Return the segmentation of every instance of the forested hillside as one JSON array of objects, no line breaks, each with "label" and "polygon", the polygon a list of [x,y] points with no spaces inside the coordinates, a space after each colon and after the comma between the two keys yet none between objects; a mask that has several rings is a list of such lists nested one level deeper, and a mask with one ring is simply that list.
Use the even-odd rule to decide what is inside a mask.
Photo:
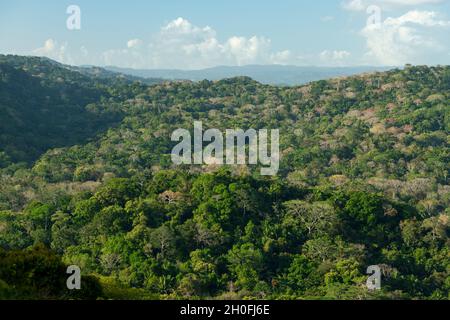
[{"label": "forested hillside", "polygon": [[[9,163],[23,161],[30,163],[50,148],[68,146],[85,142],[96,134],[119,122],[122,117],[120,108],[114,107],[116,103],[134,95],[131,86],[131,81],[139,78],[130,78],[97,68],[78,68],[64,66],[45,58],[31,58],[0,55],[0,146],[1,150],[0,159],[0,168]],[[93,103],[102,101],[108,104],[108,109],[99,109]],[[152,80],[143,80],[148,82]]]},{"label": "forested hillside", "polygon": [[[450,67],[408,66],[404,69],[315,82],[301,87],[279,87],[264,85],[245,77],[217,81],[171,82],[152,85],[126,80],[99,78],[68,69],[51,61],[32,58],[9,57],[0,61],[0,246],[0,297],[24,297],[34,290],[41,298],[67,297],[58,280],[51,278],[53,290],[42,291],[31,275],[37,273],[33,261],[57,261],[62,265],[80,265],[91,291],[83,293],[85,298],[192,298],[359,299],[394,298],[448,299],[450,287],[450,188],[449,183]],[[280,129],[281,169],[276,177],[262,177],[255,166],[174,166],[170,160],[171,134],[177,128],[192,129],[194,120],[202,120],[204,128]],[[369,292],[366,287],[366,267],[378,264],[383,269],[382,291]],[[39,270],[50,278],[50,270]],[[13,265],[24,266],[16,271]]]}]

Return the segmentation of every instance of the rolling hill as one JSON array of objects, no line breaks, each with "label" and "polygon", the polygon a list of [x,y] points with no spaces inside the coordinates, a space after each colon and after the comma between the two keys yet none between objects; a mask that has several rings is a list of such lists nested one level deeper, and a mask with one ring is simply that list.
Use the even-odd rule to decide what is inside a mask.
[{"label": "rolling hill", "polygon": [[[450,66],[407,66],[401,69],[315,81],[301,86],[285,87],[262,84],[248,77],[215,80],[163,82],[151,85],[118,77],[102,77],[77,71],[45,59],[3,56],[0,62],[0,297],[11,299],[37,297],[49,299],[82,298],[129,299],[139,297],[149,299],[206,298],[225,299],[449,299],[450,197],[449,173],[450,153]],[[194,121],[202,121],[205,128],[279,129],[280,133],[280,169],[276,177],[260,176],[258,166],[174,165],[170,159],[172,131],[181,128],[192,130]],[[64,266],[75,264],[81,268],[89,286],[77,297],[70,296],[64,286]],[[370,292],[365,286],[367,266],[378,265],[383,272],[382,290]]]}]

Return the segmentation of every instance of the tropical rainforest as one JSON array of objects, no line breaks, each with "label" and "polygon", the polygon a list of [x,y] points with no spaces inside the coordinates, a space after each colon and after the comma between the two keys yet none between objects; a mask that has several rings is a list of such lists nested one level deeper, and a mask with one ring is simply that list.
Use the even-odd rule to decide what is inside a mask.
[{"label": "tropical rainforest", "polygon": [[[247,77],[210,81],[146,81],[100,70],[82,70],[41,58],[0,55],[0,299],[423,299],[450,299],[450,66],[408,66],[388,71],[319,81],[296,87],[263,85]],[[261,176],[258,166],[174,165],[169,154],[176,143],[171,141],[171,133],[178,128],[193,129],[193,121],[202,121],[205,128],[279,129],[281,162],[278,176]],[[70,265],[79,266],[82,273],[81,290],[68,290],[66,268]],[[377,264],[382,272],[381,290],[368,290],[366,268]]]}]

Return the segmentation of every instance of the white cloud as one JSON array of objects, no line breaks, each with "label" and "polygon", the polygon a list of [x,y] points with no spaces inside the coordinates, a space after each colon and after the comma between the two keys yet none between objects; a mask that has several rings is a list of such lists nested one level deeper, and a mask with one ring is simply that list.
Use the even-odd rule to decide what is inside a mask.
[{"label": "white cloud", "polygon": [[351,56],[351,53],[347,51],[343,50],[339,51],[340,50],[332,50],[334,51],[329,50],[325,50],[321,52],[319,56],[321,61],[326,65],[336,65],[340,66],[345,65],[345,61]]},{"label": "white cloud", "polygon": [[272,41],[265,37],[256,35],[251,37],[237,36],[230,37],[224,41],[219,40],[215,30],[208,26],[202,27],[196,26],[187,20],[180,17],[166,24],[147,42],[136,38],[128,40],[123,48],[110,49],[100,53],[88,55],[88,50],[83,45],[79,50],[69,51],[67,42],[60,44],[52,39],[48,39],[42,47],[33,51],[34,54],[45,56],[63,63],[72,64],[85,64],[89,60],[89,64],[106,65],[112,65],[122,67],[147,68],[199,69],[221,65],[275,64],[295,64],[296,58],[289,50],[277,51],[272,50]]},{"label": "white cloud", "polygon": [[450,25],[450,21],[439,20],[437,12],[412,10],[397,18],[390,17],[378,24],[368,24],[360,33],[365,37],[368,50],[366,57],[370,62],[374,60],[381,64],[388,65],[402,65],[406,63],[419,63],[421,56],[437,50],[441,50],[441,45],[434,40],[431,32],[437,27],[445,27]]},{"label": "white cloud", "polygon": [[131,49],[132,48],[139,48],[143,45],[143,41],[139,39],[132,39],[127,42],[127,47]]},{"label": "white cloud", "polygon": [[239,66],[254,64],[305,65],[349,65],[348,61],[350,56],[349,51],[326,50],[321,53],[301,53],[288,50],[273,50],[271,39],[258,35],[249,37],[241,36],[233,36],[221,41],[215,30],[209,26],[199,27],[180,17],[166,24],[147,41],[136,38],[132,38],[124,43],[123,47],[106,50],[102,52],[91,51],[83,46],[70,50],[67,42],[60,44],[52,39],[48,39],[44,46],[33,51],[37,55],[42,55],[66,64],[79,64],[102,65],[141,69],[200,69],[222,65],[235,65]]},{"label": "white cloud", "polygon": [[234,36],[222,42],[218,38],[215,30],[208,26],[202,27],[195,26],[189,21],[180,17],[163,26],[157,34],[145,46],[142,40],[134,39],[128,41],[127,48],[105,51],[102,56],[104,64],[140,68],[169,68],[198,69],[221,65],[231,65],[264,64],[273,63],[286,64],[294,60],[289,50],[279,52],[271,50],[271,40],[262,36],[245,37],[241,36]]},{"label": "white cloud", "polygon": [[270,51],[271,41],[263,37],[254,36],[249,39],[242,37],[236,37],[236,36],[229,39],[222,48],[222,52],[234,61],[238,65],[242,65],[260,62],[269,62],[268,53],[270,56]]},{"label": "white cloud", "polygon": [[409,23],[416,24],[428,27],[441,26],[450,26],[450,21],[438,20],[437,21],[438,15],[436,12],[430,11],[423,11],[413,10],[415,11],[410,11],[403,15],[397,18],[387,18],[385,22],[386,25],[400,26]]},{"label": "white cloud", "polygon": [[283,50],[285,51],[278,52],[271,54],[270,60],[273,64],[286,65],[291,63],[294,59],[292,52],[289,50]]},{"label": "white cloud", "polygon": [[63,42],[61,43],[51,38],[45,41],[42,47],[32,50],[31,54],[38,56],[44,56],[64,64],[72,65],[87,64],[94,64],[97,62],[92,57],[89,52],[87,48],[83,45],[78,48],[74,48],[69,46],[68,42]]},{"label": "white cloud", "polygon": [[412,6],[428,4],[435,4],[444,2],[444,0],[381,0],[381,2],[398,5],[405,6]]},{"label": "white cloud", "polygon": [[347,10],[354,11],[365,11],[369,6],[374,5],[379,6],[384,9],[387,10],[395,8],[406,7],[410,7],[422,5],[438,4],[443,2],[447,0],[344,0],[342,3],[342,7]]},{"label": "white cloud", "polygon": [[347,0],[342,3],[343,8],[347,10],[354,11],[362,11],[366,9],[368,7],[364,4],[363,0]]},{"label": "white cloud", "polygon": [[51,59],[53,59],[63,63],[72,64],[73,60],[68,52],[67,47],[68,47],[67,42],[60,44],[56,41],[50,38],[46,40],[43,46],[32,51],[34,55],[41,56],[45,56]]}]

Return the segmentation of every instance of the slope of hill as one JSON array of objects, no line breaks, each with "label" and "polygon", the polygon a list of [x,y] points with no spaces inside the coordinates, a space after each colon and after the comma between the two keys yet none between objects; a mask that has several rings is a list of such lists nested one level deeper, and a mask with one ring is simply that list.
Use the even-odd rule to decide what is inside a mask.
[{"label": "slope of hill", "polygon": [[66,68],[70,70],[78,72],[87,76],[99,79],[111,79],[109,80],[120,79],[125,80],[133,82],[140,82],[149,85],[158,84],[164,82],[165,80],[161,78],[145,77],[145,78],[117,72],[111,71],[104,68],[93,66],[80,66],[76,67],[67,65]]},{"label": "slope of hill", "polygon": [[218,80],[222,79],[242,76],[246,76],[265,84],[278,85],[302,85],[313,81],[324,80],[337,77],[355,75],[367,72],[383,71],[387,71],[389,67],[305,67],[293,66],[271,65],[249,65],[240,67],[230,66],[223,66],[199,70],[144,70],[121,68],[109,66],[104,68],[112,71],[144,78],[160,78],[168,80],[189,80],[193,81],[212,80]]},{"label": "slope of hill", "polygon": [[[82,76],[75,83],[81,96],[90,97],[89,92],[101,92],[99,100],[91,103],[89,109],[120,114],[119,124],[99,132],[88,142],[49,150],[28,168],[13,163],[0,170],[0,249],[0,255],[5,263],[0,265],[0,296],[28,296],[33,289],[40,295],[65,297],[58,287],[41,293],[33,283],[33,263],[17,271],[14,267],[22,258],[81,266],[84,274],[96,274],[104,291],[94,290],[85,297],[133,298],[136,290],[146,297],[172,298],[189,297],[280,299],[356,299],[396,298],[449,299],[450,195],[449,175],[450,145],[450,67],[417,67],[315,82],[299,87],[278,87],[261,84],[247,77],[201,82],[170,82],[149,86],[139,83],[121,82],[91,87],[94,83]],[[201,120],[205,128],[280,129],[281,162],[278,177],[261,177],[256,166],[174,166],[170,160],[170,152],[175,143],[169,140],[174,129],[192,129],[194,120]],[[48,88],[62,88],[75,74],[68,72],[62,85],[56,75],[63,70],[30,60],[34,70],[44,70],[38,83],[32,71],[9,64],[2,65],[2,94],[11,105],[23,97],[38,97],[44,82]],[[383,271],[382,290],[374,292],[365,288],[366,268],[377,264]],[[21,136],[9,135],[10,144]],[[18,112],[17,121],[27,115]],[[18,86],[20,95],[13,94]]]},{"label": "slope of hill", "polygon": [[[92,136],[117,122],[122,118],[119,111],[114,108],[114,102],[126,99],[116,88],[130,86],[133,80],[140,80],[136,78],[130,78],[100,69],[86,69],[62,65],[46,58],[9,56],[0,55],[0,168],[11,161],[15,162],[20,161],[31,162],[48,149],[55,147],[68,146],[85,141]],[[108,101],[108,108],[93,108],[92,102]]]}]

